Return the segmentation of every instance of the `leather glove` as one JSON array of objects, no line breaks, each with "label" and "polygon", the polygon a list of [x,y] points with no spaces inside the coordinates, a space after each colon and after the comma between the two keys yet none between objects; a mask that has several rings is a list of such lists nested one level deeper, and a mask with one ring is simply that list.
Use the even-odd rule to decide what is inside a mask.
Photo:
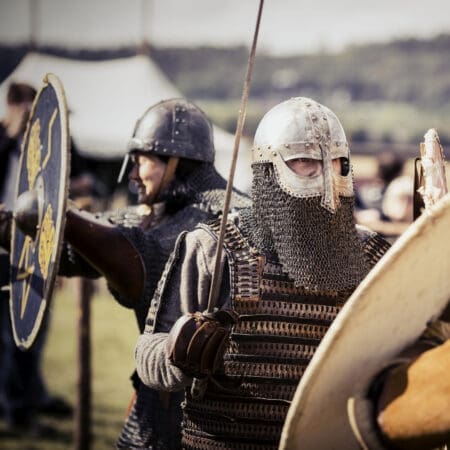
[{"label": "leather glove", "polygon": [[382,391],[378,403],[378,423],[383,435],[399,449],[425,450],[434,448],[450,442],[450,339],[443,344],[423,353],[411,363],[398,366],[391,371],[385,379]]},{"label": "leather glove", "polygon": [[215,372],[221,364],[231,330],[232,325],[237,322],[238,316],[233,310],[217,310],[212,313],[203,313],[197,312],[185,315],[181,317],[176,321],[169,334],[167,342],[167,350],[170,361],[187,375],[198,378],[203,378]]}]

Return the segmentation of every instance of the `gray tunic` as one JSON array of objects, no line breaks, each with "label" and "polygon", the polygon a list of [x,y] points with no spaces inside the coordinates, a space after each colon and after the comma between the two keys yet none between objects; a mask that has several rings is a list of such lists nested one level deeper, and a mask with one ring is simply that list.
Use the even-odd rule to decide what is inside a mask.
[{"label": "gray tunic", "polygon": [[[190,384],[192,380],[169,362],[166,351],[166,341],[168,334],[174,323],[179,317],[190,312],[206,310],[214,265],[217,242],[204,229],[198,228],[191,232],[180,236],[178,240],[173,254],[166,267],[166,272],[161,281],[153,303],[150,309],[144,333],[139,337],[135,351],[136,367],[139,376],[143,383],[155,389],[160,389],[168,391],[178,391]],[[224,273],[217,307],[230,306],[230,284],[226,254],[222,252],[222,260],[224,264]]]}]

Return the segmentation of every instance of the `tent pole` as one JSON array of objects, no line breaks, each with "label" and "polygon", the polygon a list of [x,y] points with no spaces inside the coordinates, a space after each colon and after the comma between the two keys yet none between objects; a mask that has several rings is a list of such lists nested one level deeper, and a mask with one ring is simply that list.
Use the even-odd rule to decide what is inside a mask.
[{"label": "tent pole", "polygon": [[30,27],[29,45],[30,51],[35,51],[37,48],[37,39],[39,24],[40,0],[29,0]]},{"label": "tent pole", "polygon": [[151,0],[141,0],[140,29],[140,39],[141,41],[137,53],[142,55],[149,56],[151,47],[150,44],[150,40],[148,36],[146,36],[146,32],[147,26],[150,21]]}]

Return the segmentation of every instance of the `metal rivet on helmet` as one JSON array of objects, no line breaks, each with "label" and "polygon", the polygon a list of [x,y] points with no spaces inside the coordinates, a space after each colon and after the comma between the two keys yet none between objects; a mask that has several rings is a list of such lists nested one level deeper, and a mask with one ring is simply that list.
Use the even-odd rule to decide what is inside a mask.
[{"label": "metal rivet on helmet", "polygon": [[[267,164],[270,160],[277,174],[276,179],[280,187],[288,194],[299,198],[317,196],[322,198],[321,204],[325,209],[334,212],[338,206],[339,196],[353,196],[353,186],[351,176],[337,182],[333,174],[331,160],[339,158],[349,158],[348,146],[344,130],[337,116],[328,108],[309,98],[296,97],[278,104],[265,114],[259,124],[255,134],[254,147],[261,151],[253,153],[253,165],[260,164]],[[297,177],[288,166],[286,162],[298,158],[304,158],[322,160],[323,171],[321,175],[307,179]]]},{"label": "metal rivet on helmet", "polygon": [[214,163],[214,153],[213,132],[211,123],[203,111],[192,103],[181,98],[162,101],[149,108],[137,122],[133,135],[128,145],[128,151],[138,150],[143,152],[155,149],[152,154],[177,155],[177,157]]}]

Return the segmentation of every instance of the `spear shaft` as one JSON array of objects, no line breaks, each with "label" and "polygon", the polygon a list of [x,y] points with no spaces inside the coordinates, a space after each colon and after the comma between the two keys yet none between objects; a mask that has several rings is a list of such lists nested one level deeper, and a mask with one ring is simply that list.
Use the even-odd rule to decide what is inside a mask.
[{"label": "spear shaft", "polygon": [[256,24],[254,32],[252,45],[248,61],[246,75],[241,100],[241,104],[238,117],[233,152],[230,170],[226,189],[224,205],[215,257],[215,263],[209,295],[207,312],[212,313],[216,304],[222,279],[222,272],[223,268],[221,263],[222,249],[226,227],[230,203],[236,165],[242,133],[245,121],[247,104],[252,73],[255,56],[260,23],[264,0],[260,0]]}]

